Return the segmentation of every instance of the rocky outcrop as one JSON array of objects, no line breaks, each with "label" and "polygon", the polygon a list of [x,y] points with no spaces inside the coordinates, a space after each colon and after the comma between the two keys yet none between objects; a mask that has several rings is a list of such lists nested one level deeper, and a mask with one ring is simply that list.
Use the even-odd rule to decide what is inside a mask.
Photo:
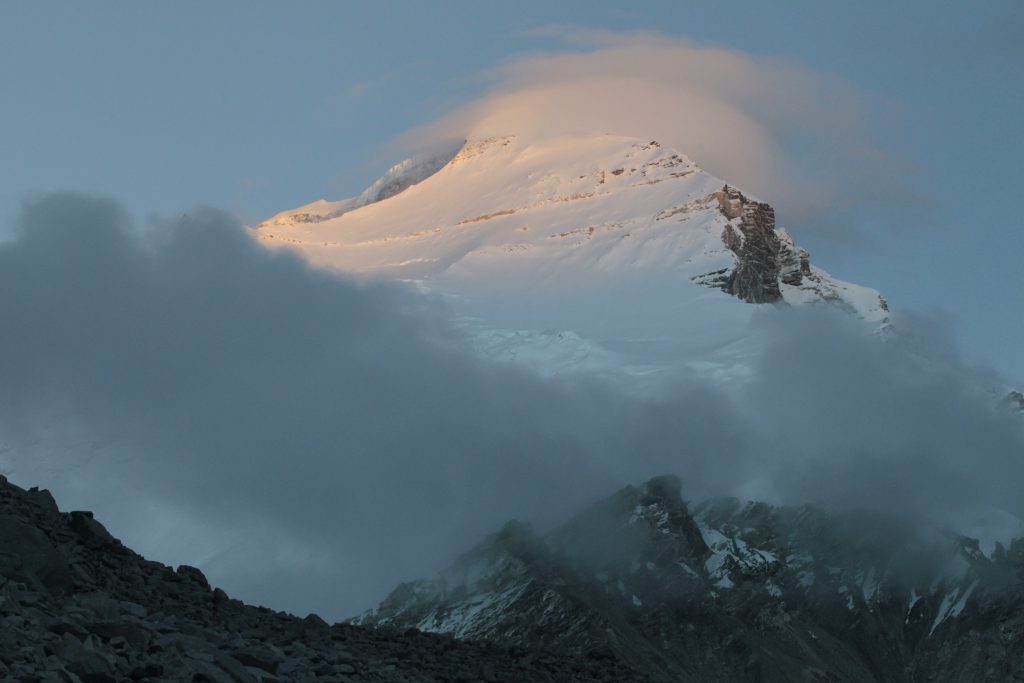
[{"label": "rocky outcrop", "polygon": [[314,614],[304,618],[247,605],[210,586],[200,569],[184,566],[175,569],[144,559],[115,540],[89,512],[61,513],[48,491],[22,489],[0,477],[0,680],[30,683],[120,683],[126,681],[185,681],[215,683],[404,681],[639,681],[643,679],[615,661],[568,657],[536,648],[468,642],[406,628],[398,632],[374,631],[347,624],[329,625]]},{"label": "rocky outcrop", "polygon": [[775,214],[771,205],[750,199],[734,187],[726,185],[704,199],[705,203],[716,204],[719,212],[728,221],[720,234],[722,241],[735,257],[733,268],[722,268],[693,277],[693,281],[700,285],[720,289],[749,303],[763,304],[784,301],[793,304],[807,303],[836,305],[864,318],[879,321],[881,330],[888,326],[888,305],[877,291],[855,300],[848,285],[811,266],[809,253],[797,245],[787,231],[775,228]]},{"label": "rocky outcrop", "polygon": [[779,249],[777,253],[777,259],[779,275],[779,281],[786,285],[797,286],[803,284],[805,278],[813,276],[810,266],[810,255],[806,250],[796,245],[787,231],[779,229],[776,234],[779,240]]},{"label": "rocky outcrop", "polygon": [[658,681],[1024,681],[1024,539],[985,555],[974,540],[927,530],[891,517],[810,506],[778,507],[723,498],[690,508],[680,499],[678,479],[665,477],[619,491],[541,539],[530,532],[528,543],[508,544],[505,532],[491,537],[432,580],[405,585],[377,609],[361,617],[358,623],[456,633],[467,638],[546,647],[569,654],[622,662]]},{"label": "rocky outcrop", "polygon": [[[782,243],[775,230],[775,210],[767,204],[750,200],[736,189],[727,185],[713,195],[718,202],[720,211],[731,222],[723,229],[722,240],[737,257],[736,265],[725,281],[723,289],[749,303],[770,303],[778,300],[782,297],[779,285],[782,260],[787,258],[788,254],[780,256]],[[789,269],[787,277],[793,278],[795,273]],[[799,267],[795,274],[799,278],[800,271]]]}]

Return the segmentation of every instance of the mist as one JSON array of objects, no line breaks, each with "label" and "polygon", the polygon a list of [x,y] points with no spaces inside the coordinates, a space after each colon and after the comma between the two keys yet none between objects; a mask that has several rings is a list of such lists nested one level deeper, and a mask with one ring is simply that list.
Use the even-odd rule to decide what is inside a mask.
[{"label": "mist", "polygon": [[782,503],[817,501],[893,512],[930,527],[1012,528],[1024,515],[1017,485],[1024,475],[1024,433],[1020,417],[998,408],[992,377],[961,362],[943,330],[904,315],[886,340],[837,312],[766,307],[750,331],[763,339],[763,352],[748,383],[728,390],[686,377],[662,397],[644,399],[587,376],[542,379],[523,367],[488,364],[474,356],[441,302],[398,283],[350,279],[312,269],[292,254],[267,251],[230,215],[208,208],[140,227],[112,200],[60,194],[28,202],[0,256],[0,468],[19,485],[50,487],[63,508],[92,509],[116,536],[151,559],[197,565],[233,596],[291,611],[340,619],[372,606],[400,581],[429,575],[513,516],[549,527],[617,488],[666,472],[680,475],[687,499],[734,494]]},{"label": "mist", "polygon": [[714,175],[770,201],[802,235],[811,231],[837,238],[852,238],[857,224],[870,219],[895,227],[924,212],[924,202],[908,183],[907,164],[882,150],[878,132],[890,123],[871,113],[863,95],[841,78],[816,71],[790,60],[751,55],[738,50],[653,33],[622,33],[551,26],[538,34],[556,40],[559,50],[515,59],[485,74],[491,88],[486,93],[435,122],[400,137],[397,149],[433,144],[442,139],[519,134],[532,138],[572,134],[604,133],[654,139],[685,154]]}]

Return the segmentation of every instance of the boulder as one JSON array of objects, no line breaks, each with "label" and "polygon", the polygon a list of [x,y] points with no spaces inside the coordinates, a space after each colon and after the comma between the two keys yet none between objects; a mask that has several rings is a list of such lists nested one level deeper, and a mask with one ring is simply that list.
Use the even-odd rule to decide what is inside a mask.
[{"label": "boulder", "polygon": [[34,588],[60,594],[70,591],[73,582],[68,564],[44,532],[11,515],[0,514],[0,576],[23,582]]}]

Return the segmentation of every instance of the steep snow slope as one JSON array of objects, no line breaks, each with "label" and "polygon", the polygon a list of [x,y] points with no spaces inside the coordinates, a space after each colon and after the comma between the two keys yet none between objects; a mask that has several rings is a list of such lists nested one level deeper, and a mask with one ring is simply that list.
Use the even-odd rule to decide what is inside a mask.
[{"label": "steep snow slope", "polygon": [[644,377],[684,357],[691,366],[710,372],[742,373],[749,322],[759,307],[747,302],[805,305],[826,303],[839,306],[875,325],[885,324],[887,310],[878,292],[839,281],[811,265],[807,253],[775,226],[772,209],[703,171],[686,157],[659,144],[606,134],[529,141],[514,136],[471,140],[457,152],[402,162],[358,198],[335,202],[320,201],[276,216],[257,227],[257,235],[267,246],[297,248],[311,263],[347,272],[379,275],[411,281],[445,298],[471,334],[479,351],[490,357],[525,361],[542,370],[606,370]]}]

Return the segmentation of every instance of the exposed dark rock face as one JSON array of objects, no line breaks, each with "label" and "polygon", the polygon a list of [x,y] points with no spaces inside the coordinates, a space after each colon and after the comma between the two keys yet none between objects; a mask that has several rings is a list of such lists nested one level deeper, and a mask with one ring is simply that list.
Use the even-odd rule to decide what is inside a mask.
[{"label": "exposed dark rock face", "polygon": [[[574,658],[536,648],[467,642],[407,629],[394,633],[341,624],[329,625],[313,614],[304,619],[260,607],[248,606],[211,587],[199,569],[183,566],[176,570],[144,559],[115,540],[89,512],[60,513],[48,491],[22,490],[0,476],[0,680],[33,683],[120,683],[126,681],[183,681],[223,683],[404,681],[645,681],[615,660]],[[514,528],[509,537],[522,536]]]},{"label": "exposed dark rock face", "polygon": [[[727,185],[714,194],[723,215],[731,221],[724,229],[722,238],[727,247],[736,254],[737,264],[723,285],[725,290],[749,303],[770,303],[778,300],[782,297],[779,285],[782,259],[792,260],[789,254],[779,256],[783,246],[775,230],[775,210],[767,204],[750,200],[737,190]],[[787,270],[787,277],[799,284],[801,272],[799,267],[795,270]]]},{"label": "exposed dark rock face", "polygon": [[984,556],[975,540],[933,532],[931,536],[899,520],[864,512],[782,507],[724,499],[689,508],[679,496],[678,480],[660,477],[638,488],[628,487],[541,539],[519,526],[529,540],[511,543],[508,532],[495,534],[434,579],[401,586],[378,609],[358,619],[359,623],[424,629],[529,646],[541,644],[561,652],[621,661],[660,681],[1024,681],[1024,539]]},{"label": "exposed dark rock face", "polygon": [[[735,266],[702,274],[692,279],[699,285],[720,289],[749,303],[764,304],[784,300],[809,301],[837,304],[861,315],[843,294],[847,286],[811,266],[809,253],[797,245],[786,231],[775,227],[775,213],[770,205],[750,199],[735,188],[725,185],[722,189],[709,195],[702,201],[707,204],[717,204],[718,210],[728,221],[722,231],[722,241],[735,257]],[[888,307],[884,299],[878,294],[874,305],[879,311],[888,312]],[[888,325],[886,316],[880,323]]]},{"label": "exposed dark rock face", "polygon": [[789,234],[783,230],[779,230],[777,234],[779,239],[779,250],[777,254],[777,260],[779,268],[779,279],[782,283],[794,286],[799,286],[803,283],[804,279],[813,275],[810,266],[810,256],[806,250],[796,245]]}]

